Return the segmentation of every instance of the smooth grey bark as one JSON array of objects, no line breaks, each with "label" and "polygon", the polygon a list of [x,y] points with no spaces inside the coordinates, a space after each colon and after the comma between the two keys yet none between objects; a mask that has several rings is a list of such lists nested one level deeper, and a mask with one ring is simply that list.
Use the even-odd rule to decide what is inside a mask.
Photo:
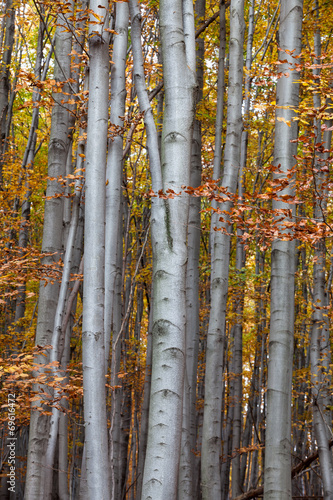
[{"label": "smooth grey bark", "polygon": [[[331,357],[329,336],[329,320],[328,316],[329,302],[329,294],[326,283],[326,243],[325,237],[314,243],[313,274],[313,309],[310,348],[311,375],[313,406],[313,428],[318,447],[319,460],[325,500],[333,500],[333,459],[329,444],[332,424],[331,411],[331,397],[329,367]],[[327,193],[328,170],[325,166],[331,146],[332,131],[328,129],[332,127],[332,120],[326,120],[324,133],[321,132],[321,119],[315,119],[314,128],[315,135],[314,141],[317,145],[322,143],[326,153],[322,153],[315,148],[315,155],[313,164],[314,190],[314,217],[316,221],[325,221],[327,206]],[[317,28],[314,35],[315,64],[319,66],[312,71],[318,80],[320,75],[321,37],[320,29]],[[321,106],[320,92],[314,92],[313,97],[314,107],[318,110]],[[313,4],[316,10],[317,22],[319,22],[319,9],[318,0]],[[328,113],[332,112],[330,99],[327,101]]]},{"label": "smooth grey bark", "polygon": [[[142,485],[143,481],[144,465],[147,445],[148,433],[148,420],[150,399],[151,379],[152,349],[152,308],[150,309],[147,341],[146,362],[145,371],[144,394],[141,412],[141,421],[138,456],[137,469],[137,487],[136,494],[138,499],[141,499]],[[150,297],[153,302],[153,288]]]},{"label": "smooth grey bark", "polygon": [[[179,471],[178,500],[183,500],[197,498],[198,494],[195,490],[196,484],[194,480],[196,459],[195,455],[197,427],[196,422],[196,396],[199,341],[199,257],[200,249],[201,201],[200,197],[191,196],[189,206],[188,232],[187,239],[188,256],[186,276],[186,367],[184,384],[182,437],[180,467]],[[195,120],[193,132],[190,183],[191,188],[197,188],[201,183],[201,124],[200,120]],[[198,86],[197,95],[197,103],[203,98],[204,44],[204,39],[200,37],[197,41],[196,50],[196,74]],[[203,19],[205,14],[205,0],[196,0],[195,5],[196,18]]]},{"label": "smooth grey bark", "polygon": [[[117,250],[117,257],[115,271],[115,285],[113,296],[112,321],[112,347],[111,370],[110,378],[112,387],[116,386],[112,391],[110,426],[110,449],[111,471],[111,498],[116,498],[120,493],[121,484],[120,469],[120,458],[121,428],[121,406],[123,393],[122,382],[117,376],[120,370],[121,356],[121,341],[123,337],[123,324],[122,320],[123,306],[122,300],[123,266],[123,225],[121,220],[118,226],[118,234],[117,239],[118,243]],[[120,207],[122,211],[122,201]]]},{"label": "smooth grey bark", "polygon": [[[68,461],[69,421],[68,416],[65,412],[69,410],[69,403],[67,399],[61,400],[61,407],[65,410],[60,412],[59,418],[58,431],[58,484],[59,498],[62,500],[69,500],[70,497],[68,483]],[[61,366],[61,372],[64,377],[62,384],[69,384],[69,379],[68,374],[66,374],[66,369],[70,360],[70,349],[71,329],[72,325],[68,324],[66,328],[65,342]]]},{"label": "smooth grey bark", "polygon": [[127,52],[129,11],[127,2],[120,2],[116,4],[115,13],[116,18],[115,29],[116,33],[113,44],[113,63],[111,67],[111,99],[110,106],[111,138],[109,139],[106,178],[107,185],[106,190],[106,225],[105,248],[105,341],[106,373],[108,369],[110,354],[110,341],[112,326],[113,305],[117,272],[117,262],[119,227],[122,222],[121,218],[122,180],[123,158],[123,138],[122,127],[124,126],[125,102],[126,93],[125,80],[126,58]]},{"label": "smooth grey bark", "polygon": [[90,64],[89,71],[89,93],[86,158],[85,209],[85,252],[83,298],[82,352],[83,366],[84,413],[85,429],[85,445],[87,484],[90,498],[110,498],[108,443],[106,407],[105,372],[104,315],[105,215],[106,154],[107,144],[109,87],[109,57],[108,6],[108,0],[90,0],[89,42]]},{"label": "smooth grey bark", "polygon": [[[232,448],[235,454],[232,461],[232,496],[235,497],[241,494],[243,490],[241,476],[241,458],[238,451],[241,447],[242,421],[242,390],[243,386],[242,379],[243,364],[242,362],[243,340],[243,325],[244,291],[245,284],[244,275],[244,271],[246,258],[244,246],[244,242],[242,238],[244,232],[242,228],[237,227],[236,252],[236,273],[237,285],[234,308],[236,321],[234,328],[233,359],[233,387],[234,391],[233,396],[234,411],[232,433]],[[245,78],[244,119],[249,121],[251,80],[249,73],[251,69],[254,28],[254,9],[255,1],[251,0],[249,7],[249,14],[247,40],[246,57],[245,67],[247,71]],[[244,201],[245,177],[247,158],[248,132],[247,127],[243,130],[241,140],[241,158],[238,182],[238,201]]]},{"label": "smooth grey bark", "polygon": [[[202,459],[202,492],[204,500],[220,498],[221,492],[220,460],[221,450],[221,416],[222,400],[223,346],[225,339],[225,320],[227,299],[230,256],[230,222],[227,215],[232,205],[232,201],[225,200],[222,194],[219,209],[225,211],[222,215],[220,211],[215,233],[212,239],[211,294],[211,304],[209,324],[207,336],[204,415],[203,428]],[[230,6],[229,78],[228,87],[227,128],[226,138],[223,176],[221,185],[232,195],[236,192],[240,159],[240,148],[242,125],[242,115],[241,110],[242,102],[243,56],[244,30],[244,0],[232,0]]]},{"label": "smooth grey bark", "polygon": [[[220,37],[219,52],[217,89],[217,102],[216,111],[214,151],[214,159],[213,180],[217,182],[221,176],[222,152],[222,137],[223,127],[224,105],[225,79],[225,62],[226,42],[225,9],[225,2],[222,0],[220,7],[220,26],[219,35]],[[213,228],[217,226],[218,218],[216,210],[217,206],[217,202],[213,199],[212,206],[214,209],[212,213],[211,234],[211,253],[214,249],[214,245],[213,241],[215,232]]]},{"label": "smooth grey bark", "polygon": [[[305,245],[297,248],[297,261],[296,268],[303,278],[302,282],[299,286],[302,296],[302,303],[295,305],[295,318],[302,314],[303,319],[300,326],[300,340],[295,347],[294,360],[294,369],[299,370],[307,368],[309,361],[309,350],[306,345],[309,334],[307,311],[309,300],[308,285],[305,276],[308,271],[307,254]],[[294,384],[294,390],[297,395],[293,406],[292,417],[293,421],[306,421],[306,410],[308,393],[309,387],[306,380],[296,380]],[[293,441],[294,457],[292,457],[292,466],[298,465],[300,457],[306,456],[307,442],[306,436],[308,431],[309,424],[303,424],[293,431]],[[302,490],[304,484],[304,479],[301,475],[292,480],[292,496],[297,495]],[[299,208],[299,216],[304,216],[304,209]]]},{"label": "smooth grey bark", "polygon": [[[291,398],[293,354],[294,315],[295,241],[275,239],[272,246],[271,265],[271,309],[267,395],[267,410],[265,456],[264,500],[278,499],[283,500],[291,499]],[[290,141],[297,139],[298,130],[297,123],[293,120],[299,100],[299,73],[292,70],[298,60],[294,57],[300,54],[303,5],[302,0],[281,0],[279,37],[281,50],[278,55],[281,61],[288,60],[279,66],[280,76],[277,83],[276,96],[277,105],[275,127],[274,164],[276,168],[274,179],[285,179],[295,165],[294,156],[297,152],[297,146]],[[295,206],[279,200],[273,200],[273,210],[289,209],[293,215]],[[279,195],[294,196],[294,181],[290,178],[289,184]],[[293,236],[286,230],[284,224],[277,225],[281,233],[285,233],[287,238]],[[276,212],[276,219],[281,216]],[[290,121],[289,125],[282,120]]]},{"label": "smooth grey bark", "polygon": [[242,420],[242,374],[243,368],[242,361],[243,343],[242,339],[243,329],[242,323],[243,319],[244,299],[244,284],[243,280],[245,263],[245,255],[244,248],[238,236],[236,252],[236,269],[238,280],[234,309],[236,317],[236,323],[233,328],[233,367],[232,371],[233,383],[233,392],[230,404],[234,405],[233,414],[232,437],[232,448],[234,455],[232,461],[232,496],[235,497],[242,493],[240,470],[240,455],[238,451],[241,446]]},{"label": "smooth grey bark", "polygon": [[[82,178],[75,181],[74,196],[72,196],[71,175],[76,172],[79,176],[83,174],[83,160],[85,149],[85,141],[81,139],[77,145],[76,153],[75,172],[74,172],[72,159],[73,153],[73,141],[72,139],[68,152],[66,167],[67,184],[65,190],[68,195],[64,201],[64,246],[67,252],[71,251],[71,274],[83,273],[83,208],[80,193],[83,188]],[[58,358],[60,365],[59,370],[63,378],[62,385],[69,384],[69,378],[67,370],[71,354],[71,339],[73,323],[73,318],[76,312],[77,298],[80,283],[78,279],[74,284],[69,282],[65,306],[62,314],[61,333],[59,340],[59,353]],[[68,470],[69,420],[67,412],[69,405],[68,399],[64,398],[58,402],[63,410],[59,414],[58,444],[57,448],[58,458],[58,468],[57,475],[59,496],[61,500],[68,500],[70,496],[68,481]],[[71,87],[75,94],[79,92],[80,86],[81,66],[80,62],[84,47],[86,34],[85,25],[86,19],[79,14],[86,11],[88,4],[88,0],[78,0],[75,22],[70,19],[68,28],[74,33],[73,48],[74,56],[71,67]],[[77,101],[69,106],[70,111],[69,126],[71,137],[73,137],[77,115]],[[70,249],[70,240],[74,231],[76,225],[72,251]],[[88,90],[88,75],[84,82],[84,89]],[[79,131],[79,137],[83,137],[84,132],[80,126]]]},{"label": "smooth grey bark", "polygon": [[[180,453],[183,390],[185,361],[185,277],[187,253],[186,246],[188,211],[188,197],[183,193],[172,199],[153,198],[151,223],[152,229],[154,301],[153,306],[153,352],[148,440],[142,491],[142,498],[167,499],[176,498]],[[148,150],[152,179],[152,186],[155,193],[161,190],[179,193],[189,182],[192,131],[194,115],[195,61],[194,36],[188,36],[185,51],[184,28],[187,34],[195,31],[190,29],[188,17],[182,9],[181,0],[165,1],[160,2],[160,27],[163,63],[165,95],[165,107],[162,137],[162,170],[159,156],[157,134],[146,91],[140,68],[134,68],[134,75],[141,111],[145,111],[144,117],[147,133]],[[133,53],[134,52],[133,27],[132,29]],[[134,7],[136,3],[130,2],[130,8]]]},{"label": "smooth grey bark", "polygon": [[[50,362],[55,364],[52,367],[52,373],[55,378],[64,376],[64,372],[56,363],[60,363],[60,344],[61,336],[67,334],[63,329],[63,319],[65,312],[65,305],[68,294],[70,277],[77,229],[79,220],[79,207],[81,195],[82,185],[80,180],[76,183],[73,202],[72,217],[66,247],[59,296],[54,321],[54,327],[51,342],[52,347],[50,355]],[[48,440],[45,454],[44,463],[46,468],[43,479],[44,483],[43,490],[44,498],[49,499],[52,495],[52,487],[54,463],[55,457],[58,433],[59,428],[60,412],[56,407],[53,407]],[[55,388],[53,396],[56,399],[59,395],[59,391]]]},{"label": "smooth grey bark", "polygon": [[[223,446],[222,453],[221,476],[221,500],[227,500],[229,497],[230,469],[231,465],[232,447],[232,430],[234,410],[234,405],[231,400],[231,396],[233,392],[233,381],[234,380],[230,379],[229,388],[229,398],[226,397],[226,387],[223,387],[223,391],[224,401],[227,406],[226,424],[223,429]],[[233,370],[232,365],[232,359],[230,363],[230,369],[228,366],[228,362],[224,361],[226,368],[225,373],[232,373]],[[229,346],[225,345],[225,350],[227,354],[228,351],[228,347]],[[232,335],[232,330],[229,334]],[[226,359],[226,353],[225,356]]]},{"label": "smooth grey bark", "polygon": [[[40,402],[33,402],[32,407],[29,434],[29,442],[25,496],[26,500],[36,500],[44,497],[43,488],[43,462],[47,444],[50,421],[49,417],[41,414],[35,407],[40,406]],[[58,261],[61,257],[63,246],[63,200],[61,196],[63,192],[63,188],[57,180],[48,180],[45,205],[42,252],[53,254],[43,258],[43,264],[48,264],[56,266]],[[55,93],[53,97],[55,101],[52,112],[51,127],[48,158],[48,174],[50,178],[64,177],[69,143],[68,133],[69,114],[66,105],[67,96],[62,93]],[[58,282],[53,283],[42,281],[40,285],[37,326],[35,339],[36,345],[49,345],[51,341],[60,286]],[[55,49],[56,56],[54,72],[55,81],[63,81],[65,76],[69,77],[70,71],[71,34],[65,31],[64,26],[67,26],[65,16],[59,13],[57,23]],[[43,370],[43,365],[47,362],[44,356],[38,356],[36,361],[40,366],[39,372]],[[64,92],[68,91],[65,84]]]},{"label": "smooth grey bark", "polygon": [[[265,267],[265,254],[257,246],[256,253],[256,272],[259,282],[256,288],[257,302],[256,306],[257,328],[257,341],[258,343],[253,374],[253,387],[254,397],[250,404],[252,404],[251,413],[251,418],[254,430],[254,444],[258,444],[261,442],[260,431],[260,424],[262,420],[262,414],[261,410],[262,402],[262,394],[264,383],[265,359],[265,353],[266,337],[265,333],[266,323],[266,306],[264,298],[265,294],[265,283],[263,278]],[[252,457],[251,474],[248,480],[251,489],[258,486],[259,472],[258,456],[259,454],[258,450],[254,450]],[[259,137],[259,152],[261,149],[261,140]],[[245,470],[242,476],[245,477]],[[243,441],[243,446],[247,445]],[[260,166],[260,160],[257,165]]]},{"label": "smooth grey bark", "polygon": [[[112,332],[111,379],[111,386],[119,386],[118,373],[120,369],[121,351],[121,342],[116,341],[121,328],[121,294],[122,278],[121,274],[122,262],[122,185],[123,163],[123,132],[126,94],[125,77],[128,37],[129,8],[127,2],[118,2],[115,7],[115,24],[114,28],[116,32],[113,43],[113,63],[111,67],[111,94],[110,109],[111,135],[108,144],[108,152],[106,174],[106,216],[105,239],[105,307],[104,311],[105,365],[105,373],[107,373],[110,363],[110,345]],[[112,391],[110,442],[111,488],[111,498],[120,498],[121,493],[120,452],[121,412],[121,403],[122,391],[118,388]]]},{"label": "smooth grey bark", "polygon": [[[225,4],[222,0],[220,7],[220,39],[219,52],[218,75],[218,83],[216,116],[215,129],[215,140],[214,161],[213,180],[217,183],[219,182],[221,175],[222,151],[222,142],[223,120],[224,110],[225,72],[224,67],[225,63],[226,37],[225,14]],[[215,269],[218,263],[215,259],[215,249],[218,251],[218,242],[215,248],[215,237],[219,239],[219,235],[216,234],[214,228],[218,226],[219,222],[218,208],[219,204],[213,199],[212,204],[213,211],[211,218],[210,244],[211,256],[211,270]],[[223,350],[218,353],[221,373],[217,372],[218,380],[216,384],[222,386],[224,345]],[[226,460],[222,465],[222,480],[224,471],[228,467],[229,472],[229,464]],[[222,401],[216,401],[217,405],[222,407]],[[224,448],[228,446],[228,442],[225,438],[225,444]],[[201,469],[204,467],[201,458]],[[214,460],[213,455],[210,459]]]}]

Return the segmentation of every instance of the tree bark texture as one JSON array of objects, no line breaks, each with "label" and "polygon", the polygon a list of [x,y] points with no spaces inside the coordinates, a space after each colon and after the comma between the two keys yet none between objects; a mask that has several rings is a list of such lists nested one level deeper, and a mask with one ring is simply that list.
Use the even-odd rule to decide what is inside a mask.
[{"label": "tree bark texture", "polygon": [[[225,337],[225,320],[227,299],[230,256],[230,225],[228,214],[232,205],[232,201],[221,201],[218,208],[225,213],[221,214],[212,239],[211,302],[210,316],[207,337],[205,387],[205,399],[203,429],[202,460],[202,491],[204,500],[219,498],[221,494],[220,460],[221,450],[221,425],[223,357]],[[227,126],[223,175],[221,184],[231,195],[235,194],[237,187],[238,173],[240,165],[240,149],[242,126],[242,115],[241,110],[242,102],[243,56],[244,32],[244,2],[240,0],[233,0],[230,5],[230,29],[228,99],[227,116]]]},{"label": "tree bark texture", "polygon": [[[185,368],[185,331],[186,315],[185,292],[186,284],[185,279],[187,255],[186,242],[189,199],[185,193],[178,196],[165,199],[155,198],[152,205],[153,284],[154,290],[153,317],[153,353],[148,438],[142,493],[143,500],[153,498],[157,500],[176,498],[177,493],[182,421],[184,372]],[[153,172],[151,164],[153,189],[163,189],[164,193],[180,192],[189,185],[192,133],[194,119],[195,51],[194,30],[190,28],[193,21],[189,5],[178,0],[164,1],[160,3],[160,23],[165,95],[165,109],[163,122],[161,171]],[[149,150],[150,163],[152,158]]]},{"label": "tree bark texture", "polygon": [[[32,406],[29,436],[29,442],[25,496],[27,500],[34,500],[44,498],[43,487],[43,461],[46,450],[50,421],[49,417],[40,413],[35,407],[40,406],[39,402],[33,402]],[[63,188],[57,180],[48,180],[45,207],[42,252],[52,254],[43,258],[43,263],[56,266],[62,254],[63,248],[63,198],[58,195],[63,195]],[[52,111],[51,128],[48,158],[48,174],[50,178],[64,177],[69,144],[68,134],[69,113],[66,104],[67,97],[62,93],[55,93],[54,98],[54,105]],[[36,333],[36,345],[50,345],[54,326],[54,322],[59,292],[59,283],[54,283],[42,281],[40,285],[37,326]],[[71,33],[65,32],[66,22],[65,16],[58,14],[55,44],[55,52],[56,56],[54,72],[54,79],[58,82],[69,78],[70,72]],[[45,362],[45,356],[38,356],[36,362],[40,364],[41,370]],[[64,92],[69,91],[65,84]]]},{"label": "tree bark texture", "polygon": [[[267,411],[265,461],[264,500],[291,500],[291,394],[293,359],[294,309],[295,251],[295,242],[287,239],[292,237],[283,225],[278,224],[279,230],[286,235],[286,239],[275,239],[272,246],[271,265],[271,309],[267,397]],[[297,146],[290,141],[297,139],[298,130],[297,123],[293,120],[299,99],[298,73],[293,70],[301,49],[301,37],[303,4],[302,0],[282,0],[280,15],[280,60],[284,61],[278,69],[283,73],[277,82],[276,99],[275,145],[274,150],[275,179],[290,178],[288,186],[279,195],[294,196],[294,180],[291,172],[295,164],[294,156],[297,152]],[[288,209],[294,214],[294,206],[280,200],[273,200],[273,208],[276,212],[276,218],[279,219],[279,210]]]},{"label": "tree bark texture", "polygon": [[[108,1],[92,0],[90,4],[89,45],[90,57],[86,165],[85,204],[85,254],[83,300],[83,320],[82,333],[85,440],[87,484],[90,498],[109,498],[110,494],[108,445],[106,412],[104,322],[104,314],[105,208],[106,158],[108,121],[109,77],[109,44],[108,21]],[[95,12],[100,20],[96,24]]]}]

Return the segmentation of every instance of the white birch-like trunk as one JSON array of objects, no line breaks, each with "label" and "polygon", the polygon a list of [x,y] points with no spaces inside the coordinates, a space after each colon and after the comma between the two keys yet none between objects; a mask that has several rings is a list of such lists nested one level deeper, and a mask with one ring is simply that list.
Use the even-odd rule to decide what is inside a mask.
[{"label": "white birch-like trunk", "polygon": [[[146,363],[145,372],[144,393],[141,411],[141,420],[138,455],[137,468],[137,486],[136,493],[138,499],[141,499],[141,495],[143,479],[144,465],[147,445],[148,427],[148,419],[150,399],[151,375],[152,345],[152,309],[150,309],[147,340]],[[153,301],[153,289],[152,287],[150,297]]]},{"label": "white birch-like trunk", "polygon": [[88,490],[90,499],[107,499],[110,495],[107,423],[106,410],[104,330],[104,315],[105,207],[106,157],[108,122],[109,78],[109,45],[108,22],[108,0],[91,0],[90,5],[89,44],[90,60],[86,163],[85,216],[85,232],[84,251],[85,255],[83,297],[83,321],[82,334],[84,402],[86,473]]},{"label": "white birch-like trunk", "polygon": [[[50,418],[33,408],[40,405],[39,401],[32,403],[32,408],[29,432],[29,441],[25,495],[26,500],[36,500],[44,498],[43,485],[43,478],[44,474],[43,463],[49,432]],[[56,266],[63,249],[63,200],[59,195],[63,194],[63,187],[55,180],[48,180],[45,205],[42,252],[47,252],[53,255],[43,258],[43,264],[51,264]],[[55,93],[53,97],[55,102],[52,112],[48,159],[48,175],[53,178],[64,177],[69,143],[68,137],[69,131],[68,127],[69,115],[66,105],[67,96],[62,93]],[[38,314],[35,345],[47,345],[51,344],[56,309],[58,301],[59,289],[59,283],[46,283],[42,281],[40,285]],[[55,62],[54,77],[56,81],[63,81],[69,77],[70,71],[71,34],[65,31],[67,21],[63,15],[59,14],[57,22],[55,45],[56,58]],[[47,362],[44,356],[39,356],[36,361],[42,367]],[[68,91],[65,85],[64,92]]]},{"label": "white birch-like trunk", "polygon": [[[331,413],[331,381],[329,365],[331,360],[328,310],[329,306],[329,295],[326,284],[326,243],[325,236],[314,243],[313,274],[313,308],[310,350],[311,374],[313,405],[313,427],[315,438],[317,443],[324,494],[324,500],[333,500],[333,459],[329,444],[331,436],[330,431],[332,426]],[[328,152],[331,147],[332,130],[332,120],[325,121],[325,130],[322,137],[320,119],[315,119],[314,127],[315,135],[314,140],[315,144],[323,143],[326,153],[315,152],[314,171],[315,196],[314,205],[314,216],[315,220],[324,222],[327,209],[327,195],[328,169],[321,169],[326,165],[322,162],[328,159]],[[319,67],[321,63],[321,38],[320,29],[316,28],[314,45],[316,57],[314,61]],[[315,92],[313,96],[314,107],[318,110],[321,106],[321,98],[319,92]],[[319,22],[319,7],[318,0],[313,4],[316,10],[317,22]],[[320,70],[318,66],[312,73],[319,78]],[[332,109],[328,109],[328,113],[332,113]],[[331,106],[331,100],[326,103]]]},{"label": "white birch-like trunk", "polygon": [[[121,131],[124,124],[126,90],[125,81],[126,59],[127,54],[129,13],[128,2],[118,2],[115,8],[115,28],[116,34],[114,38],[111,71],[111,97],[110,108],[111,136],[109,140],[106,176],[106,223],[105,246],[105,308],[104,312],[105,330],[105,370],[107,374],[110,361],[110,345],[112,332],[111,381],[111,386],[119,386],[118,373],[120,369],[121,342],[116,340],[121,327],[121,289],[122,281],[121,277],[122,257],[122,185],[123,163],[123,135]],[[112,390],[110,443],[111,479],[111,499],[116,499],[121,495],[120,460],[121,405],[122,391],[118,388]]]},{"label": "white birch-like trunk", "polygon": [[[183,407],[182,439],[179,475],[178,500],[189,500],[197,497],[197,492],[194,491],[195,485],[194,476],[195,472],[196,424],[196,394],[199,339],[199,264],[200,242],[200,215],[201,201],[200,197],[191,196],[189,204],[188,232],[187,239],[188,257],[186,273],[186,366],[184,384]],[[195,120],[193,133],[190,178],[190,186],[196,189],[201,183],[201,124],[200,120]],[[202,99],[203,91],[203,73],[204,41],[201,37],[197,40],[196,53],[196,75],[198,84],[197,97],[198,102]],[[195,5],[195,15],[203,20],[205,13],[205,0],[196,0]],[[190,27],[195,25],[191,19],[193,12],[188,12],[187,17],[191,22]]]},{"label": "white birch-like trunk", "polygon": [[[153,358],[148,438],[142,493],[142,498],[158,500],[176,498],[180,453],[184,372],[185,366],[185,323],[186,319],[185,296],[185,278],[187,254],[186,245],[188,213],[188,195],[182,194],[172,199],[153,198],[151,223],[152,229],[154,300],[153,307]],[[162,139],[162,173],[159,158],[157,134],[146,93],[139,87],[142,83],[142,71],[134,67],[134,73],[141,110],[145,110],[145,122],[147,129],[148,150],[154,191],[170,189],[178,193],[189,184],[192,130],[194,118],[195,58],[194,47],[194,31],[190,27],[191,21],[186,3],[183,10],[182,0],[160,1],[160,22],[165,94],[165,108]],[[132,19],[139,14],[133,10],[131,14]],[[134,53],[133,29],[132,27],[133,53]],[[186,48],[184,30],[187,34]],[[136,2],[131,2],[133,8]]]},{"label": "white birch-like trunk", "polygon": [[115,9],[116,17],[115,29],[116,33],[113,44],[113,53],[111,69],[111,95],[110,112],[111,132],[112,136],[109,141],[106,176],[106,225],[105,248],[105,342],[106,374],[108,369],[110,354],[110,339],[112,327],[113,306],[116,282],[119,227],[121,223],[122,174],[123,162],[123,134],[120,130],[124,126],[125,102],[126,93],[125,80],[126,59],[128,39],[128,27],[129,15],[128,2],[118,2]]},{"label": "white birch-like trunk", "polygon": [[[271,309],[267,397],[267,411],[265,457],[264,500],[291,500],[291,399],[293,356],[294,304],[295,242],[276,239],[273,243],[271,261]],[[290,141],[297,139],[298,127],[294,119],[299,100],[299,73],[292,70],[298,61],[294,56],[300,54],[303,5],[302,0],[282,0],[281,4],[279,33],[281,50],[278,58],[288,61],[278,66],[282,76],[277,81],[274,161],[274,165],[281,169],[275,172],[274,178],[285,178],[295,166],[294,156],[298,147]],[[290,209],[294,214],[294,206],[278,200],[273,200],[273,210]],[[293,196],[294,192],[293,179],[289,179],[289,187],[278,194]],[[278,227],[283,232],[283,224]],[[290,121],[289,125],[284,121]]]},{"label": "white birch-like trunk", "polygon": [[[202,461],[202,491],[204,500],[221,498],[220,458],[221,452],[221,418],[222,396],[223,355],[225,336],[225,324],[230,256],[230,224],[227,215],[232,205],[232,201],[222,201],[218,207],[226,213],[218,215],[217,230],[212,236],[211,295],[211,306],[209,324],[207,336],[204,415],[203,428]],[[232,0],[230,6],[229,77],[228,88],[227,127],[222,185],[231,195],[236,192],[240,159],[240,149],[242,126],[242,112],[243,49],[244,37],[244,0]]]},{"label": "white birch-like trunk", "polygon": [[[233,361],[233,375],[234,379],[233,384],[234,391],[233,398],[234,409],[232,435],[232,451],[236,454],[232,461],[232,496],[235,497],[241,494],[243,490],[242,486],[241,473],[240,455],[237,450],[241,449],[242,421],[242,405],[243,382],[242,378],[243,366],[242,356],[243,354],[243,325],[244,291],[245,285],[244,274],[244,270],[246,259],[244,244],[242,237],[244,230],[238,227],[237,229],[236,252],[236,272],[238,281],[234,307],[236,322],[234,326]],[[252,51],[254,28],[254,8],[255,0],[251,0],[249,7],[249,15],[247,39],[246,59],[245,66],[247,71],[245,79],[244,119],[249,121],[251,80],[249,73],[251,68],[252,58]],[[238,182],[238,200],[244,200],[244,188],[247,157],[248,132],[245,128],[242,133],[241,142],[241,161]]]},{"label": "white birch-like trunk", "polygon": [[[72,260],[79,217],[79,206],[81,194],[81,183],[78,182],[73,204],[72,220],[71,220],[64,259],[62,278],[59,294],[58,302],[55,315],[53,334],[51,340],[52,349],[50,355],[50,363],[60,363],[60,343],[61,335],[66,335],[62,328],[63,318],[65,311],[65,305],[69,287],[70,276],[72,265]],[[53,471],[59,427],[60,411],[55,407],[53,407],[49,433],[44,462],[46,469],[43,475],[43,494],[45,499],[51,498],[52,492]],[[54,378],[63,376],[64,372],[55,364],[51,367]],[[58,398],[58,391],[54,389],[53,397]]]}]

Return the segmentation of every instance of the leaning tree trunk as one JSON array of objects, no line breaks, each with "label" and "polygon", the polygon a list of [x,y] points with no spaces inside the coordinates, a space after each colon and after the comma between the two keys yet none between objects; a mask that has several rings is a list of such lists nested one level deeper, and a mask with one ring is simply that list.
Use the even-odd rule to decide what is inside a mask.
[{"label": "leaning tree trunk", "polygon": [[[40,406],[40,401],[35,401],[32,406],[30,425],[25,496],[26,500],[33,500],[44,498],[43,487],[43,463],[49,432],[50,421],[49,417],[39,412],[35,407]],[[56,266],[61,256],[63,243],[63,189],[58,180],[48,180],[45,205],[42,251],[51,255],[43,258],[43,264]],[[48,159],[48,174],[50,178],[64,177],[69,143],[68,137],[69,131],[68,125],[69,115],[66,104],[68,89],[65,84],[63,93],[53,93],[55,103],[52,112]],[[59,283],[55,283],[42,281],[40,285],[39,296],[38,316],[35,343],[42,346],[50,344],[52,336],[59,291]],[[55,49],[56,58],[55,62],[54,77],[57,82],[68,80],[70,73],[70,58],[72,35],[66,31],[67,23],[64,15],[59,14],[56,32]],[[41,370],[46,361],[44,356],[38,356],[36,360]]]},{"label": "leaning tree trunk", "polygon": [[[202,460],[202,491],[204,500],[220,498],[221,494],[220,459],[221,451],[221,419],[222,397],[223,347],[225,339],[225,322],[227,301],[230,254],[230,222],[225,214],[229,212],[232,205],[232,201],[223,200],[223,195],[218,209],[223,210],[217,222],[216,231],[212,239],[211,300],[211,306],[209,324],[207,336],[205,384],[205,399],[203,429]],[[227,128],[222,185],[232,196],[236,193],[238,174],[240,163],[240,149],[242,125],[242,91],[243,69],[244,17],[244,0],[232,0],[230,6],[230,29],[228,97],[227,118]]]},{"label": "leaning tree trunk", "polygon": [[[280,232],[285,234],[284,239],[277,239],[273,241],[271,261],[271,309],[267,398],[267,412],[265,458],[264,499],[269,500],[286,500],[291,498],[291,399],[293,355],[294,311],[295,242],[287,238],[292,238],[283,225],[278,226]],[[298,128],[297,123],[293,120],[299,100],[299,73],[293,70],[298,60],[294,57],[300,54],[303,0],[282,0],[280,16],[280,48],[279,56],[281,63],[278,69],[281,73],[277,83],[276,98],[277,107],[275,125],[274,165],[276,166],[274,179],[285,179],[289,176],[289,185],[279,194],[291,198],[294,194],[293,179],[290,179],[291,171],[295,167],[296,144],[290,141],[297,139]],[[294,214],[294,205],[275,199],[273,203],[273,210],[289,209]],[[276,212],[276,220],[281,216]]]},{"label": "leaning tree trunk", "polygon": [[[107,419],[106,410],[105,367],[104,328],[104,294],[105,194],[106,158],[108,123],[109,75],[109,35],[107,31],[109,17],[107,0],[90,0],[89,48],[90,56],[86,164],[84,247],[85,256],[84,271],[82,345],[85,435],[86,473],[89,499],[101,499],[110,498],[108,443]],[[101,19],[97,24],[95,19]]]}]

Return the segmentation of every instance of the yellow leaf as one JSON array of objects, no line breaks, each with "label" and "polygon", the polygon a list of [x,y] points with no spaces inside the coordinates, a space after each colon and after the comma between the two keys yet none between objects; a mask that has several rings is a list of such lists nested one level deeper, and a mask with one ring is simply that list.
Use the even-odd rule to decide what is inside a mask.
[{"label": "yellow leaf", "polygon": [[283,122],[287,124],[290,128],[291,125],[291,122],[287,120],[282,117],[277,117],[277,121]]}]

